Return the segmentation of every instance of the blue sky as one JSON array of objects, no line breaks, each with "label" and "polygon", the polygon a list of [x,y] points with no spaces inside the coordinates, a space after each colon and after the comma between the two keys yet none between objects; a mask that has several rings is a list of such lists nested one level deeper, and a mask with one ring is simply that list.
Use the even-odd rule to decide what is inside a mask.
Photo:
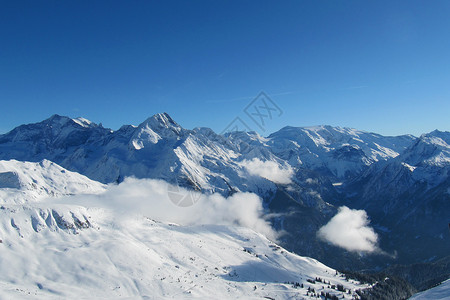
[{"label": "blue sky", "polygon": [[[123,124],[138,124],[155,113],[166,112],[185,128],[210,127],[219,133],[238,116],[252,129],[266,135],[287,125],[304,126],[323,124],[351,127],[391,135],[410,133],[416,135],[436,129],[450,131],[450,1],[287,1],[282,4],[276,1],[1,1],[0,13],[0,97],[2,105],[0,112],[0,132],[5,132],[20,124],[40,121],[56,113],[73,117],[81,116],[116,130]],[[243,111],[262,90],[283,111],[267,121],[263,132]]]}]

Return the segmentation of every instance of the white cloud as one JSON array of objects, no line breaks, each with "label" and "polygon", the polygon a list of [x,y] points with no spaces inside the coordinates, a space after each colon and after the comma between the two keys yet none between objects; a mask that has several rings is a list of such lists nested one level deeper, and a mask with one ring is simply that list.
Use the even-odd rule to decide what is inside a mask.
[{"label": "white cloud", "polygon": [[350,251],[361,252],[374,252],[379,250],[377,245],[378,237],[374,230],[369,225],[369,220],[367,214],[364,210],[354,210],[344,206],[339,208],[339,209],[337,214],[325,225],[318,231],[319,238]]},{"label": "white cloud", "polygon": [[315,185],[319,184],[318,183],[318,179],[308,178],[307,178],[305,182],[308,184]]},{"label": "white cloud", "polygon": [[251,160],[245,160],[241,162],[241,165],[245,167],[250,174],[259,176],[269,180],[275,183],[284,184],[288,184],[292,182],[291,178],[294,173],[292,167],[288,165],[283,168],[277,163],[273,161],[262,161],[256,157]]},{"label": "white cloud", "polygon": [[[227,198],[218,194],[206,195],[170,185],[166,182],[161,180],[126,178],[121,184],[109,186],[106,192],[98,195],[83,195],[67,197],[60,200],[65,203],[74,201],[80,205],[95,207],[102,207],[116,211],[119,218],[126,218],[134,214],[142,214],[152,219],[164,222],[170,222],[182,225],[200,225],[205,224],[228,225],[236,225],[250,228],[275,241],[277,234],[263,217],[263,210],[262,201],[256,194],[248,193],[237,193]],[[197,200],[193,205],[187,207],[177,206],[171,200],[168,195],[176,190],[182,198],[185,194]]]}]

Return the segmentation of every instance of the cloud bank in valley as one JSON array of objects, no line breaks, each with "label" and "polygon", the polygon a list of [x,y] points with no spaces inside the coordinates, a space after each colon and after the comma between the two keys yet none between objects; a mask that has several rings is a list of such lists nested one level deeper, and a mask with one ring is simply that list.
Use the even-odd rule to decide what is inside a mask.
[{"label": "cloud bank in valley", "polygon": [[291,166],[282,167],[277,163],[273,161],[263,161],[257,158],[253,158],[252,160],[245,160],[240,163],[250,173],[248,174],[259,176],[269,180],[275,183],[284,184],[288,184],[292,182],[291,178],[293,177],[294,172]]},{"label": "cloud bank in valley", "polygon": [[[263,211],[262,200],[254,193],[237,193],[227,198],[217,194],[206,195],[178,187],[172,186],[168,183],[161,180],[126,178],[121,184],[109,186],[106,192],[96,195],[86,195],[74,196],[62,200],[66,203],[70,199],[81,205],[93,207],[102,207],[114,210],[119,217],[125,217],[135,214],[141,214],[158,221],[176,223],[182,225],[200,225],[204,224],[227,225],[236,225],[249,228],[263,234],[270,239],[276,240],[277,234],[263,217]],[[188,207],[176,206],[169,197],[169,191],[175,191],[181,194],[189,194],[199,200],[194,204]]]},{"label": "cloud bank in valley", "polygon": [[339,207],[339,209],[337,214],[325,225],[318,231],[319,238],[339,247],[343,248],[349,251],[360,252],[373,252],[380,251],[377,244],[378,240],[378,237],[374,230],[369,225],[370,222],[366,212],[363,210],[356,210],[350,209],[345,206]]}]

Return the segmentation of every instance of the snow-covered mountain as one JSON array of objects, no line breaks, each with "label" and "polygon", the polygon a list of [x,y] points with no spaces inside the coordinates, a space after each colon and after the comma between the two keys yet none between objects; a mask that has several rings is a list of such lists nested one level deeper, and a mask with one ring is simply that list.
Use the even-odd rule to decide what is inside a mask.
[{"label": "snow-covered mountain", "polygon": [[0,158],[33,161],[47,159],[55,162],[66,168],[85,174],[92,179],[106,183],[119,181],[127,176],[135,176],[141,178],[158,178],[172,180],[176,176],[197,189],[218,191],[224,193],[229,193],[235,188],[240,190],[249,188],[240,184],[243,178],[249,179],[240,162],[257,158],[264,161],[271,160],[282,166],[288,164],[292,167],[320,171],[336,179],[342,179],[357,174],[376,161],[385,160],[396,156],[415,140],[413,136],[385,137],[352,129],[326,126],[301,128],[286,127],[264,139],[256,133],[239,132],[221,136],[206,128],[183,129],[167,113],[154,115],[138,126],[125,125],[116,131],[111,131],[84,119],[72,119],[56,115],[39,123],[19,126],[7,134],[0,136]]},{"label": "snow-covered mountain", "polygon": [[420,188],[428,190],[438,186],[446,181],[449,177],[450,161],[450,132],[441,132],[436,130],[428,134],[424,134],[412,144],[399,156],[382,164],[376,164],[361,175],[363,181],[367,181],[363,197],[369,203],[373,192],[383,191],[391,197],[399,196],[412,188]]},{"label": "snow-covered mountain", "polygon": [[[427,243],[436,243],[436,259],[443,256],[448,243],[443,227],[436,222],[444,223],[449,213],[448,142],[449,133],[436,131],[417,138],[410,136],[387,137],[354,129],[327,126],[305,127],[286,127],[264,138],[254,132],[236,132],[220,135],[207,128],[184,129],[167,114],[155,114],[137,126],[125,125],[115,132],[82,118],[73,119],[56,115],[39,123],[19,126],[8,133],[0,136],[0,159],[39,162],[44,159],[54,162],[71,171],[77,172],[102,183],[121,182],[127,177],[160,179],[208,194],[217,193],[226,196],[239,192],[255,192],[264,199],[264,206],[275,228],[286,233],[281,239],[283,246],[299,254],[312,256],[334,266],[343,268],[376,267],[397,261],[387,255],[376,258],[352,254],[316,239],[317,230],[333,217],[340,205],[365,209],[380,237],[380,247],[391,255],[397,251],[397,259],[412,262],[435,259]],[[433,220],[433,226],[425,226],[427,220]]]},{"label": "snow-covered mountain", "polygon": [[318,126],[314,127],[297,128],[295,127],[286,127],[274,133],[269,136],[270,144],[273,152],[283,159],[288,161],[291,165],[296,166],[300,165],[307,169],[322,170],[338,180],[348,179],[353,177],[375,162],[388,160],[397,156],[407,148],[415,138],[409,135],[394,137],[387,137],[372,133],[365,132],[354,129],[328,126]]},{"label": "snow-covered mountain", "polygon": [[[0,192],[7,191],[16,196],[2,198],[0,214],[0,287],[2,296],[11,299],[35,298],[39,299],[135,297],[154,299],[212,298],[217,299],[239,298],[244,299],[266,298],[271,299],[304,299],[323,293],[351,299],[357,290],[369,287],[352,280],[346,280],[341,274],[313,259],[292,254],[253,230],[241,227],[221,225],[200,225],[182,226],[151,219],[144,214],[120,210],[109,204],[118,190],[106,194],[108,188],[47,161],[32,163],[12,161],[1,161],[2,174],[14,174],[13,180],[3,180]],[[38,191],[39,197],[32,197],[23,191]],[[102,207],[92,199],[101,199],[107,207]],[[123,197],[122,202],[130,201],[129,197]],[[168,199],[153,199],[154,203]],[[97,194],[87,196],[90,191]],[[79,195],[66,196],[74,193]]]},{"label": "snow-covered mountain", "polygon": [[278,191],[288,195],[289,199],[302,206],[315,208],[320,215],[325,214],[331,216],[335,211],[331,204],[339,197],[332,184],[358,174],[374,162],[394,157],[414,140],[411,136],[387,137],[346,128],[335,128],[328,126],[301,128],[287,127],[265,138],[253,132],[235,132],[222,136],[207,128],[183,129],[167,113],[153,115],[138,126],[125,125],[115,132],[81,118],[73,119],[56,115],[39,123],[20,126],[0,137],[0,159],[14,159],[39,162],[42,158],[55,162],[67,169],[80,173],[103,183],[120,182],[127,176],[161,179],[207,193],[218,192],[225,196],[240,191],[256,192],[271,203]]},{"label": "snow-covered mountain", "polygon": [[[184,130],[166,114],[157,114],[137,126],[124,126],[114,132],[85,120],[84,122],[56,115],[40,123],[21,126],[0,137],[0,158],[5,159],[15,159],[29,161],[51,160],[66,168],[83,174],[92,179],[105,183],[122,181],[127,175],[139,178],[159,178],[174,182],[180,182],[195,189],[212,192],[217,191],[226,194],[246,188],[241,185],[245,170],[238,162],[239,155],[227,146],[227,140],[223,137],[206,130]],[[234,186],[230,187],[229,181],[234,181]]]},{"label": "snow-covered mountain", "polygon": [[[450,211],[450,132],[433,131],[420,137],[400,155],[384,163],[374,165],[352,182],[348,184],[347,190],[353,193],[349,198],[354,207],[362,208],[369,212],[373,221],[383,226],[382,234],[389,238],[389,248],[398,249],[404,262],[410,261],[415,258],[424,261],[448,255],[450,247],[450,241],[448,231],[448,218]],[[407,244],[409,249],[400,247]],[[426,246],[431,244],[435,245],[431,248]]]}]

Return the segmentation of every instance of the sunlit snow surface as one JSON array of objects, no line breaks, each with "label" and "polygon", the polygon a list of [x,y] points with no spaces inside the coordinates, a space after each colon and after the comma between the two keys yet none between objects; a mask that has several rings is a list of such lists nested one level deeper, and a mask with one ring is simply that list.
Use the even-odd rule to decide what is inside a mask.
[{"label": "sunlit snow surface", "polygon": [[60,196],[86,194],[97,194],[105,191],[106,185],[100,183],[92,180],[78,173],[69,171],[50,161],[46,160],[39,162],[23,162],[15,160],[0,160],[0,204],[7,203],[22,203],[38,201],[43,198],[51,196]]},{"label": "sunlit snow surface", "polygon": [[2,242],[0,249],[0,288],[4,296],[20,298],[29,294],[40,298],[55,297],[72,298],[79,297],[90,298],[94,297],[145,296],[151,298],[216,297],[220,298],[259,297],[269,296],[278,299],[285,299],[295,296],[300,298],[306,293],[306,289],[296,289],[284,282],[301,282],[318,290],[322,290],[322,284],[308,284],[305,279],[319,277],[336,284],[340,283],[353,290],[357,286],[335,275],[335,271],[312,259],[300,257],[287,252],[251,230],[214,225],[187,227],[159,223],[144,217],[132,216],[127,220],[113,222],[114,216],[107,211],[71,206],[51,208],[35,205],[24,207],[4,207],[0,213]]},{"label": "sunlit snow surface", "polygon": [[[342,298],[343,293],[318,282],[314,284],[306,281],[319,277],[333,285],[341,284],[352,291],[366,287],[352,281],[348,282],[333,270],[313,259],[301,257],[288,252],[254,231],[243,227],[211,225],[183,226],[169,223],[162,223],[140,214],[114,209],[94,207],[79,199],[84,196],[66,197],[59,201],[41,196],[28,201],[19,197],[29,197],[35,190],[27,184],[26,178],[22,176],[21,185],[0,189],[4,192],[0,209],[0,299],[21,299],[28,297],[44,299],[105,298],[126,297],[152,299],[212,298],[217,299],[260,299],[267,296],[276,299],[309,299],[306,295],[308,287],[314,288],[315,292],[329,292]],[[37,164],[31,168],[33,174],[29,179],[48,184],[47,190],[52,191],[50,182],[72,182],[74,174],[58,171],[49,175],[42,170],[57,167],[49,164],[41,170]],[[14,162],[15,172],[20,175],[19,162]],[[286,282],[297,282],[304,285],[303,289]],[[17,194],[12,202],[7,201],[13,193]],[[76,180],[85,179],[88,184],[90,179],[76,176]],[[344,294],[347,299],[351,298],[351,294]],[[96,188],[105,188],[101,184]]]},{"label": "sunlit snow surface", "polygon": [[450,279],[447,280],[436,287],[423,292],[417,294],[410,298],[412,300],[439,300],[450,299]]}]

